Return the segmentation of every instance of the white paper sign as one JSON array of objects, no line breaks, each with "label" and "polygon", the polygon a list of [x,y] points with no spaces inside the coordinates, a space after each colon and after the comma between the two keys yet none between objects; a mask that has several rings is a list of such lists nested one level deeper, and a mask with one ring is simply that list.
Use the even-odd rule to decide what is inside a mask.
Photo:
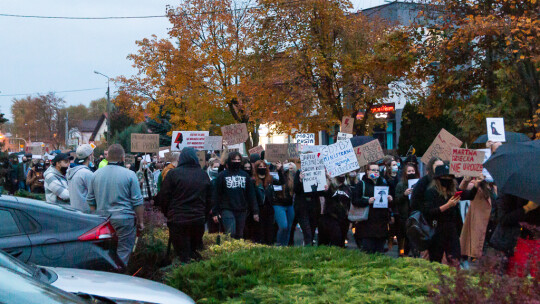
[{"label": "white paper sign", "polygon": [[[414,188],[414,187],[419,180],[420,179],[409,179],[408,182],[408,188]],[[411,199],[411,197],[412,193],[408,195],[409,199]]]},{"label": "white paper sign", "polygon": [[151,163],[151,156],[149,154],[145,154],[142,159],[148,163]]},{"label": "white paper sign", "polygon": [[373,208],[388,208],[388,203],[389,187],[387,186],[375,186],[374,189],[374,196],[375,200],[373,206]]},{"label": "white paper sign", "polygon": [[322,148],[320,157],[322,157],[326,169],[331,177],[334,177],[359,169],[358,161],[350,140],[340,141],[336,143]]},{"label": "white paper sign", "polygon": [[298,152],[307,153],[320,153],[325,146],[323,145],[313,145],[311,146],[301,146],[299,147],[300,151]]},{"label": "white paper sign", "polygon": [[42,159],[42,156],[40,155],[32,155],[32,159]]},{"label": "white paper sign", "polygon": [[466,215],[468,212],[470,208],[470,200],[459,201],[460,205],[460,211],[463,223],[464,222],[465,222]]},{"label": "white paper sign", "polygon": [[488,140],[490,140],[496,142],[506,142],[505,135],[504,118],[486,118]]},{"label": "white paper sign", "polygon": [[165,158],[165,154],[171,151],[168,149],[160,151],[159,152],[159,157],[161,158]]},{"label": "white paper sign", "polygon": [[296,143],[301,145],[302,146],[311,145],[315,145],[315,134],[313,133],[297,133],[296,136]]},{"label": "white paper sign", "polygon": [[314,188],[318,191],[323,191],[326,184],[325,167],[322,161],[322,158],[318,157],[318,153],[309,153],[307,154],[300,154],[301,168],[302,172],[304,176],[303,181],[303,187],[305,193],[314,192],[313,189]]},{"label": "white paper sign", "polygon": [[[484,153],[484,158],[483,163],[485,163],[491,156],[491,150],[486,148],[487,149],[478,149],[478,151],[483,151]],[[482,173],[484,176],[486,180],[492,181],[493,179],[493,178],[486,168],[484,166]]]},{"label": "white paper sign", "polygon": [[222,136],[207,136],[204,141],[204,150],[214,151],[217,150],[222,150]]},{"label": "white paper sign", "polygon": [[353,134],[338,132],[337,139],[338,142],[343,140],[347,140],[353,137]]},{"label": "white paper sign", "polygon": [[270,172],[270,174],[273,178],[275,181],[279,182],[279,176],[278,172]]},{"label": "white paper sign", "polygon": [[208,135],[210,131],[173,131],[171,145],[171,151],[180,151],[186,147],[191,147],[198,150],[204,150],[205,139]]}]

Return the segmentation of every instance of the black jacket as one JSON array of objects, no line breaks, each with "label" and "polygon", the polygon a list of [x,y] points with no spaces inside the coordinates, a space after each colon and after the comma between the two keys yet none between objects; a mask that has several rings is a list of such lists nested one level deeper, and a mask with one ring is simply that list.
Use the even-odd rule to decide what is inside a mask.
[{"label": "black jacket", "polygon": [[[499,224],[504,228],[511,228],[520,227],[521,222],[540,227],[540,207],[526,214],[523,208],[528,202],[528,200],[507,194],[503,194],[496,200],[497,210],[497,219]],[[522,235],[523,237],[527,236],[531,232],[526,228],[522,230]]]},{"label": "black jacket", "polygon": [[411,212],[416,210],[420,211],[424,209],[425,203],[425,193],[428,187],[432,180],[432,178],[428,175],[426,175],[419,179],[419,180],[416,184],[413,190],[410,201],[410,210]]},{"label": "black jacket", "polygon": [[272,205],[273,205],[276,199],[275,197],[274,186],[271,184],[264,188],[263,184],[262,184],[258,186],[254,185],[255,189],[257,201],[259,209],[260,211],[265,204]]},{"label": "black jacket", "polygon": [[204,223],[206,214],[208,214],[211,203],[211,183],[207,175],[201,168],[195,150],[191,148],[184,148],[181,153],[178,167],[170,171],[163,182],[160,192],[158,196],[162,206],[164,205],[168,222],[187,224],[197,222]]},{"label": "black jacket", "polygon": [[[388,226],[391,216],[391,211],[387,208],[373,208],[373,204],[369,204],[369,198],[374,197],[374,186],[387,186],[386,181],[380,176],[375,184],[371,179],[364,175],[361,181],[356,186],[356,193],[354,196],[353,205],[357,207],[369,207],[369,211],[368,220],[355,223],[356,235],[360,238],[384,238],[388,236]],[[365,186],[365,194],[363,191],[362,181]]]},{"label": "black jacket", "polygon": [[233,171],[226,169],[217,176],[216,181],[216,186],[214,190],[215,207],[213,213],[214,214],[220,214],[222,210],[241,211],[249,211],[254,215],[259,214],[259,210],[255,191],[255,187],[252,179],[244,170],[237,170]]},{"label": "black jacket", "polygon": [[[436,188],[433,179],[424,194],[425,202],[424,206],[420,210],[426,219],[430,222],[435,220],[438,224],[443,223],[452,223],[461,224],[462,222],[459,204],[446,210],[445,212],[441,212],[440,207],[447,203],[451,197],[445,197],[438,192]],[[471,190],[464,190],[460,200],[473,200],[477,192],[477,188],[476,187]]]},{"label": "black jacket", "polygon": [[296,214],[300,214],[302,212],[314,212],[318,215],[320,212],[320,197],[325,195],[324,191],[315,191],[308,193],[304,192],[303,184],[300,180],[300,176],[301,170],[298,170],[295,175],[294,180],[294,191],[295,195],[294,200],[294,209]]},{"label": "black jacket", "polygon": [[340,222],[349,222],[347,217],[351,202],[353,197],[353,193],[350,187],[346,185],[342,185],[333,190],[327,191],[325,197],[326,197],[324,206],[323,215],[337,220]]}]

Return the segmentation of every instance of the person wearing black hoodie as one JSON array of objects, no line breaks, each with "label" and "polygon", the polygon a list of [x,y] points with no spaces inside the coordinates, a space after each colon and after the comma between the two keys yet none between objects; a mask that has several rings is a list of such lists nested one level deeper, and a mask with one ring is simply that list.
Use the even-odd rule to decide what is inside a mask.
[{"label": "person wearing black hoodie", "polygon": [[206,173],[201,169],[196,151],[190,147],[185,147],[180,155],[178,167],[170,171],[167,175],[163,183],[159,197],[166,212],[167,222],[169,228],[171,240],[175,251],[182,263],[188,263],[191,259],[200,260],[200,255],[197,251],[202,249],[202,240],[205,229],[205,219],[210,209],[211,203],[211,183]]},{"label": "person wearing black hoodie", "polygon": [[348,210],[349,210],[353,195],[351,187],[345,184],[346,175],[345,174],[335,177],[335,183],[325,192],[325,202],[322,214],[319,220],[319,234],[318,245],[336,246],[345,247],[345,242],[350,223],[347,216]]},{"label": "person wearing black hoodie", "polygon": [[[352,202],[354,206],[362,208],[369,207],[368,220],[357,222],[354,224],[355,232],[354,236],[359,249],[367,253],[384,253],[384,245],[389,235],[388,226],[391,221],[391,210],[388,208],[373,208],[375,200],[374,194],[375,186],[387,186],[386,181],[380,175],[378,165],[373,162],[366,165],[365,171],[366,173],[355,189],[356,193]],[[389,194],[388,199],[389,205],[392,201],[392,198]]]},{"label": "person wearing black hoodie", "polygon": [[236,239],[243,238],[243,233],[248,212],[249,210],[253,214],[253,218],[257,223],[259,220],[259,210],[255,192],[254,184],[251,177],[245,171],[241,170],[242,158],[240,153],[233,152],[228,155],[227,164],[227,168],[219,174],[216,180],[216,186],[214,190],[214,216],[214,222],[218,223],[218,214],[221,218],[226,232]]}]

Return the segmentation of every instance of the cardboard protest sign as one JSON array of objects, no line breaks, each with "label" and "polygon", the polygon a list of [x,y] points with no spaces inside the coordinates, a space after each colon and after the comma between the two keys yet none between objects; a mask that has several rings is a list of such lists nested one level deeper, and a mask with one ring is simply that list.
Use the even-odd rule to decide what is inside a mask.
[{"label": "cardboard protest sign", "polygon": [[300,155],[301,167],[302,172],[304,176],[303,180],[303,184],[304,192],[308,193],[310,192],[323,191],[325,187],[326,183],[325,167],[322,158],[317,157],[318,153],[309,153]]},{"label": "cardboard protest sign", "polygon": [[490,140],[496,142],[505,142],[505,133],[504,118],[486,118],[487,128],[487,134],[488,140]]},{"label": "cardboard protest sign", "polygon": [[337,139],[337,141],[347,140],[353,137],[353,135],[348,133],[338,132]]},{"label": "cardboard protest sign", "polygon": [[205,139],[208,135],[210,131],[173,131],[172,136],[171,147],[170,151],[180,151],[186,147],[191,147],[198,150],[204,150]]},{"label": "cardboard protest sign", "polygon": [[354,148],[355,153],[359,166],[364,166],[371,162],[376,162],[383,158],[384,158],[384,153],[380,144],[378,140],[376,139],[362,145]]},{"label": "cardboard protest sign", "polygon": [[221,128],[223,137],[223,143],[227,145],[234,145],[243,143],[247,141],[249,137],[246,124],[242,123],[243,124],[236,124],[224,126]]},{"label": "cardboard protest sign", "polygon": [[[419,180],[420,179],[409,179],[408,182],[408,188],[414,188],[414,187]],[[412,193],[408,195],[409,199],[411,199]]]},{"label": "cardboard protest sign", "polygon": [[299,145],[297,144],[288,144],[288,158],[286,158],[290,161],[294,159],[299,159]]},{"label": "cardboard protest sign", "polygon": [[143,134],[131,133],[131,152],[136,152],[153,153],[159,151],[159,134]]},{"label": "cardboard protest sign", "polygon": [[302,146],[311,145],[315,145],[315,134],[313,133],[297,133],[296,136],[296,143],[301,145]]},{"label": "cardboard protest sign", "polygon": [[452,153],[450,165],[450,174],[454,174],[456,176],[464,176],[477,177],[482,175],[483,167],[484,156],[484,152],[470,149],[453,148]]},{"label": "cardboard protest sign", "polygon": [[222,136],[208,136],[206,137],[205,137],[203,150],[213,151],[218,150],[222,150]]},{"label": "cardboard protest sign", "polygon": [[203,168],[206,166],[206,151],[198,151],[196,152],[198,157],[199,163],[202,169]]},{"label": "cardboard protest sign", "polygon": [[358,162],[353,148],[350,139],[346,141],[341,141],[334,144],[328,146],[324,146],[320,153],[320,156],[322,159],[326,169],[332,178],[355,170],[359,168]]},{"label": "cardboard protest sign", "polygon": [[457,138],[443,128],[439,133],[435,139],[424,154],[421,160],[426,165],[432,157],[438,157],[445,161],[451,161],[452,148],[458,148],[462,145],[462,141]]},{"label": "cardboard protest sign", "polygon": [[352,134],[353,132],[354,122],[354,118],[348,117],[343,117],[342,120],[340,131],[343,133],[347,133]]},{"label": "cardboard protest sign", "polygon": [[266,144],[265,155],[265,159],[273,163],[280,161],[282,162],[288,159],[289,153],[289,145],[287,144]]},{"label": "cardboard protest sign", "polygon": [[374,189],[374,196],[375,200],[373,206],[373,208],[388,208],[388,203],[389,187],[387,186],[375,186]]},{"label": "cardboard protest sign", "polygon": [[262,151],[264,151],[263,147],[260,145],[258,146],[253,148],[249,150],[248,151],[250,155],[254,154],[258,154],[260,155]]}]

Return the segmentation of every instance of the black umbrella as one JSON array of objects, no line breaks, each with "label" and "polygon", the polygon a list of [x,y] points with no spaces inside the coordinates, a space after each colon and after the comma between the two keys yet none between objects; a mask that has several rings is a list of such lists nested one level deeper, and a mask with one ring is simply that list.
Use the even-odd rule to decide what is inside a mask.
[{"label": "black umbrella", "polygon": [[[506,143],[524,142],[531,141],[531,139],[526,135],[521,133],[509,132],[505,132],[505,135]],[[480,136],[472,143],[478,144],[485,143],[489,140],[487,134],[485,134]]]},{"label": "black umbrella", "polygon": [[376,139],[371,136],[355,136],[351,138],[350,139],[353,147],[357,147],[365,144],[374,140]]},{"label": "black umbrella", "polygon": [[509,194],[533,201],[540,204],[540,140],[534,141],[505,144],[499,147],[496,152],[487,160],[484,166],[493,177],[501,193]]}]

